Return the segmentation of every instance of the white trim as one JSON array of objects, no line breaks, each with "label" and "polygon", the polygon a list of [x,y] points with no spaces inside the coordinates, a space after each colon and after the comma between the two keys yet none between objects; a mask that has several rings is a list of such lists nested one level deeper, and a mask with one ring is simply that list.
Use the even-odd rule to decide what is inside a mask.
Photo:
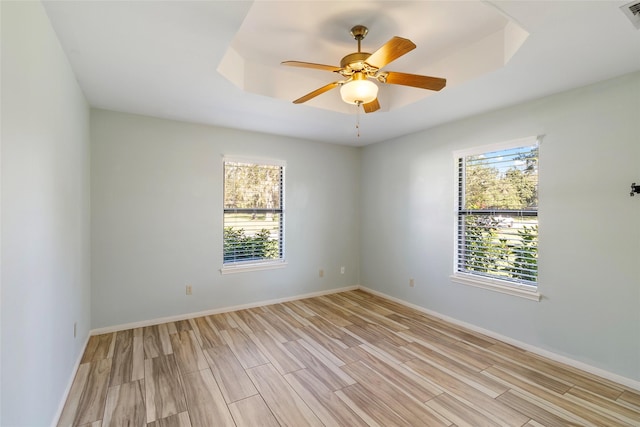
[{"label": "white trim", "polygon": [[268,165],[273,166],[286,167],[286,161],[278,159],[266,158],[254,157],[244,156],[224,155],[222,158],[223,162],[228,162],[248,164]]},{"label": "white trim", "polygon": [[90,338],[92,334],[89,332],[82,347],[75,364],[71,375],[58,407],[50,427],[56,427],[59,422],[67,400],[69,396],[74,381],[78,370],[87,347]]},{"label": "white trim", "polygon": [[516,282],[507,281],[476,275],[472,273],[466,274],[458,271],[458,264],[459,260],[458,256],[459,248],[458,222],[459,216],[458,211],[459,193],[459,159],[472,155],[530,146],[540,146],[545,134],[535,135],[516,139],[458,150],[453,151],[454,169],[453,167],[455,188],[454,189],[454,205],[453,226],[452,228],[454,237],[453,254],[453,272],[450,277],[452,281],[458,283],[537,301],[540,301],[541,295],[525,285],[521,285]]},{"label": "white trim", "polygon": [[451,281],[457,283],[497,292],[540,302],[541,294],[534,290],[532,286],[523,285],[513,282],[502,281],[497,279],[470,274],[466,274],[457,272],[450,276]]},{"label": "white trim", "polygon": [[277,260],[270,262],[255,263],[233,264],[225,265],[219,270],[222,275],[238,273],[254,271],[267,270],[283,268],[287,266],[287,262],[283,260]]},{"label": "white trim", "polygon": [[[237,264],[229,263],[225,266],[223,258],[223,267],[219,270],[221,274],[237,273],[241,272],[263,270],[282,268],[287,264],[284,258],[286,254],[285,231],[286,212],[285,208],[286,184],[286,161],[277,159],[269,159],[241,156],[234,156],[222,155],[222,162],[223,170],[222,187],[222,228],[224,231],[225,225],[225,196],[226,174],[225,166],[226,162],[276,166],[281,167],[281,185],[282,183],[280,198],[281,205],[280,222],[280,233],[279,238],[281,258],[273,260],[258,262],[249,262],[242,264]],[[224,234],[223,232],[222,245],[222,250],[224,253]]]},{"label": "white trim", "polygon": [[360,285],[358,289],[389,300],[438,318],[451,323],[485,335],[498,340],[512,345],[535,354],[603,378],[620,384],[638,391],[640,391],[640,382],[585,363],[538,347],[477,326],[442,314],[440,313],[383,293]]},{"label": "white trim", "polygon": [[155,325],[170,322],[183,320],[234,311],[259,307],[297,300],[332,294],[342,292],[355,290],[361,288],[357,285],[315,292],[283,298],[268,300],[245,304],[184,314],[124,324],[94,329],[90,331],[90,335],[96,335]]},{"label": "white trim", "polygon": [[544,135],[533,136],[525,137],[512,140],[495,143],[487,144],[480,146],[474,146],[469,148],[453,151],[453,155],[456,160],[462,157],[496,151],[529,146],[540,145]]}]

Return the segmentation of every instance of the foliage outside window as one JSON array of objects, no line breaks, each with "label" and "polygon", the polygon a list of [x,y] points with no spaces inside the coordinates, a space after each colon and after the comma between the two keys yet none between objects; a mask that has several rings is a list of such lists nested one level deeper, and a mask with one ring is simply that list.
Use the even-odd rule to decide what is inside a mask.
[{"label": "foliage outside window", "polygon": [[456,272],[497,281],[504,284],[536,289],[538,273],[538,140],[531,139],[526,146],[522,141],[514,146],[505,145],[498,149],[478,150],[457,157],[458,169],[457,242]]},{"label": "foliage outside window", "polygon": [[283,232],[284,220],[283,197],[284,165],[246,161],[234,161],[234,159],[224,159],[224,187],[223,240],[223,266],[236,266],[282,262],[284,258]]}]

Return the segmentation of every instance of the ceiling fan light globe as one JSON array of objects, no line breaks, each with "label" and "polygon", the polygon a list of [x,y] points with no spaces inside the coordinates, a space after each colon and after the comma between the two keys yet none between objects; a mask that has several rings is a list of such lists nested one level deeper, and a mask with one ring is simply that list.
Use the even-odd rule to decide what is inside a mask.
[{"label": "ceiling fan light globe", "polygon": [[378,90],[378,86],[373,82],[369,80],[354,80],[342,85],[340,89],[340,93],[343,101],[349,104],[365,104],[373,101],[377,98]]}]

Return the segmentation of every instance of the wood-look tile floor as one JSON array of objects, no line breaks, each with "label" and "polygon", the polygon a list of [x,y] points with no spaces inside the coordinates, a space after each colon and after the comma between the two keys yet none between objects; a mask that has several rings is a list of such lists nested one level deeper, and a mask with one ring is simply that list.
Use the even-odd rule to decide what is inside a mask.
[{"label": "wood-look tile floor", "polygon": [[552,361],[362,291],[353,291],[91,337],[60,419],[59,426],[208,426],[471,426],[640,426],[640,393],[604,379]]}]

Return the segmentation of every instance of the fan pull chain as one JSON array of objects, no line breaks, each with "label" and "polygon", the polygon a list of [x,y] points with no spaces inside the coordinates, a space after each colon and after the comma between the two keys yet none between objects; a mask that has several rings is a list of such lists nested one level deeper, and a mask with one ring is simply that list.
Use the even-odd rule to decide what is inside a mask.
[{"label": "fan pull chain", "polygon": [[356,126],[357,138],[360,138],[360,107],[362,103],[358,101],[355,105],[356,105]]}]

